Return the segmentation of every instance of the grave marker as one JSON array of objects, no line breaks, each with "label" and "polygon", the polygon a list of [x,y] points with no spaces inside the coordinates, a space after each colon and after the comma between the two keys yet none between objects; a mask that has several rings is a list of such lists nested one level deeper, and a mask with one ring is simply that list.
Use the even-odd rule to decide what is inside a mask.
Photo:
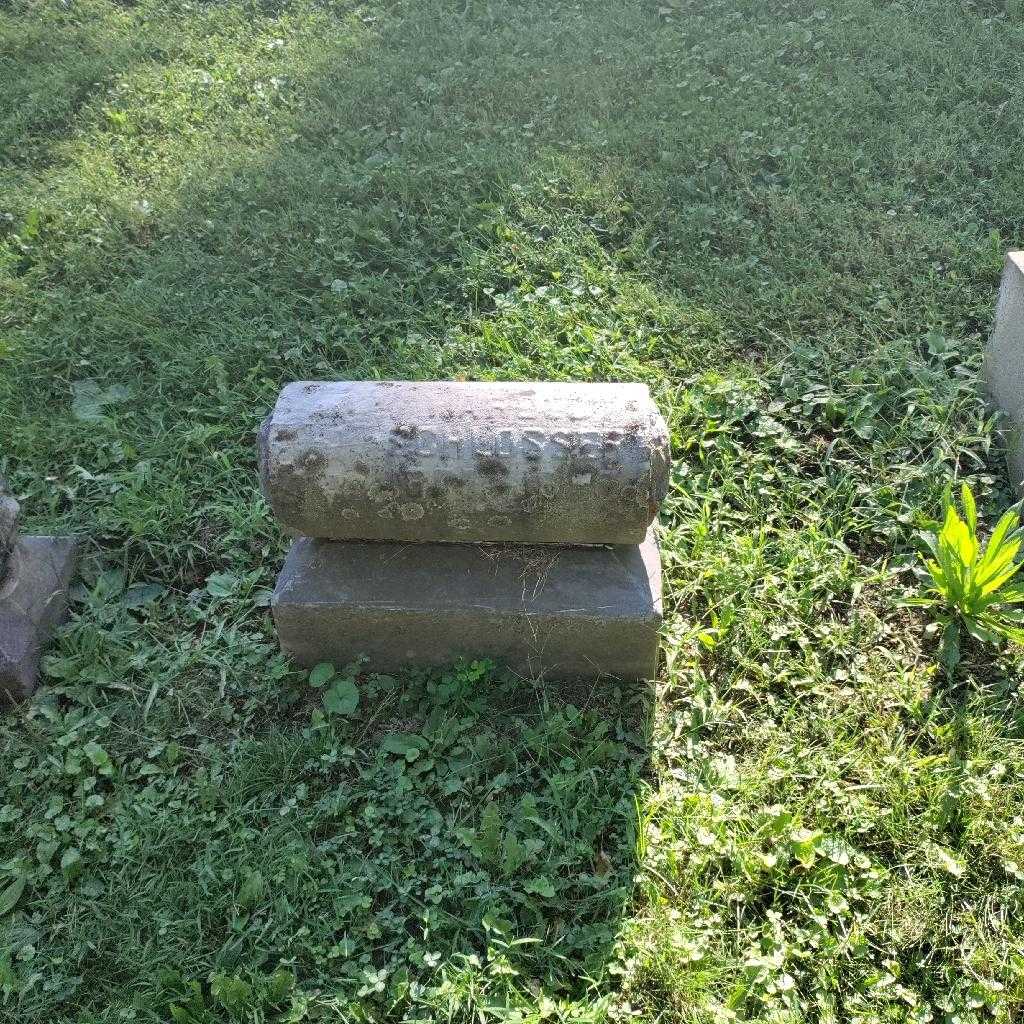
[{"label": "grave marker", "polygon": [[41,653],[53,630],[66,614],[67,594],[75,562],[75,541],[66,537],[19,536],[17,530],[19,507],[0,476],[0,704],[28,697],[35,689]]},{"label": "grave marker", "polygon": [[280,523],[301,535],[334,539],[581,544],[640,544],[668,488],[668,431],[645,386],[637,384],[385,382],[299,382],[286,387],[261,432],[260,461],[263,490]]},{"label": "grave marker", "polygon": [[1024,497],[1024,251],[1008,252],[1005,261],[993,332],[985,352],[985,374],[991,396],[1003,416],[1001,431],[1005,443],[1007,464],[1013,486]]},{"label": "grave marker", "polygon": [[260,433],[259,452],[263,490],[282,524],[297,534],[271,602],[282,647],[307,667],[323,661],[345,663],[364,653],[373,668],[389,671],[407,665],[443,665],[461,656],[487,656],[529,676],[650,678],[656,673],[661,604],[661,558],[650,526],[669,485],[668,430],[643,384],[383,382],[300,382],[286,387]]}]

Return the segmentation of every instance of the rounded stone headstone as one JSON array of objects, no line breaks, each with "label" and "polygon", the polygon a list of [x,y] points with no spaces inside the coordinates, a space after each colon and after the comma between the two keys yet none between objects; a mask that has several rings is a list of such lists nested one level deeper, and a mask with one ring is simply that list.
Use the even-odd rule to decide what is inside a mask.
[{"label": "rounded stone headstone", "polygon": [[5,575],[10,553],[17,535],[17,527],[20,508],[18,503],[10,492],[7,482],[4,477],[0,476],[0,580]]},{"label": "rounded stone headstone", "polygon": [[371,382],[296,382],[285,387],[259,438],[262,490],[280,522],[295,533],[317,538],[425,542],[504,542],[565,545],[640,544],[667,491],[670,459],[668,431],[644,384],[621,383]]}]

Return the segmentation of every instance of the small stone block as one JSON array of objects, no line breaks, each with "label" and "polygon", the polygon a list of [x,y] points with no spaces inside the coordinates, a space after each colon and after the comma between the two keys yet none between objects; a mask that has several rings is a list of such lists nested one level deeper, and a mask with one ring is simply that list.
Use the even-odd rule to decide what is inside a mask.
[{"label": "small stone block", "polygon": [[1017,251],[1007,254],[1002,280],[993,333],[985,352],[985,373],[992,398],[1004,417],[1002,428],[1006,446],[1007,463],[1012,484],[1020,494],[1024,495],[1024,252]]},{"label": "small stone block", "polygon": [[29,696],[34,691],[42,648],[66,613],[68,588],[74,571],[76,542],[73,538],[59,537],[23,536],[15,540],[5,577],[0,581],[0,700],[15,701]]},{"label": "small stone block", "polygon": [[407,666],[445,666],[461,656],[488,657],[528,677],[650,679],[656,675],[661,604],[661,571],[659,550],[651,532],[641,545],[585,548],[341,542],[300,538],[294,542],[277,584],[271,605],[282,647],[306,667],[328,661],[340,666],[366,654],[372,670],[391,671]]},{"label": "small stone block", "polygon": [[0,475],[0,581],[5,577],[7,561],[17,535],[17,531],[19,515],[19,505],[10,493],[5,479]]}]

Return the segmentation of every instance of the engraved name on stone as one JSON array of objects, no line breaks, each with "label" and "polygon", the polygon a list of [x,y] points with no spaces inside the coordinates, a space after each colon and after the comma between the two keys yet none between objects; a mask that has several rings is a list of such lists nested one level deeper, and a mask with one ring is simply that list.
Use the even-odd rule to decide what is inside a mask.
[{"label": "engraved name on stone", "polygon": [[342,539],[506,541],[569,544],[639,543],[666,491],[669,459],[667,431],[644,386],[629,384],[562,384],[337,382],[292,384],[285,388],[261,433],[260,456],[262,485],[272,508],[285,525],[308,536]]}]

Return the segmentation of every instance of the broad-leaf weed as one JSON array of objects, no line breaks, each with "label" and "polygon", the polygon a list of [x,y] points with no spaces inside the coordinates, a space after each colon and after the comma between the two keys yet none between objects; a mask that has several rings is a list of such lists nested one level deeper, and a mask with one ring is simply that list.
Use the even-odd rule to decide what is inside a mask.
[{"label": "broad-leaf weed", "polygon": [[935,530],[921,532],[920,538],[928,554],[922,556],[922,575],[930,584],[928,592],[906,603],[937,609],[937,624],[942,630],[941,659],[948,677],[952,678],[960,659],[960,641],[962,629],[978,641],[994,645],[1007,640],[1024,645],[1024,610],[1015,606],[1024,603],[1024,586],[1014,580],[1023,563],[1016,560],[1024,535],[1020,525],[1020,504],[1004,512],[985,546],[979,538],[976,502],[970,487],[964,483],[961,488],[962,517],[948,488],[944,498],[944,520]]}]

